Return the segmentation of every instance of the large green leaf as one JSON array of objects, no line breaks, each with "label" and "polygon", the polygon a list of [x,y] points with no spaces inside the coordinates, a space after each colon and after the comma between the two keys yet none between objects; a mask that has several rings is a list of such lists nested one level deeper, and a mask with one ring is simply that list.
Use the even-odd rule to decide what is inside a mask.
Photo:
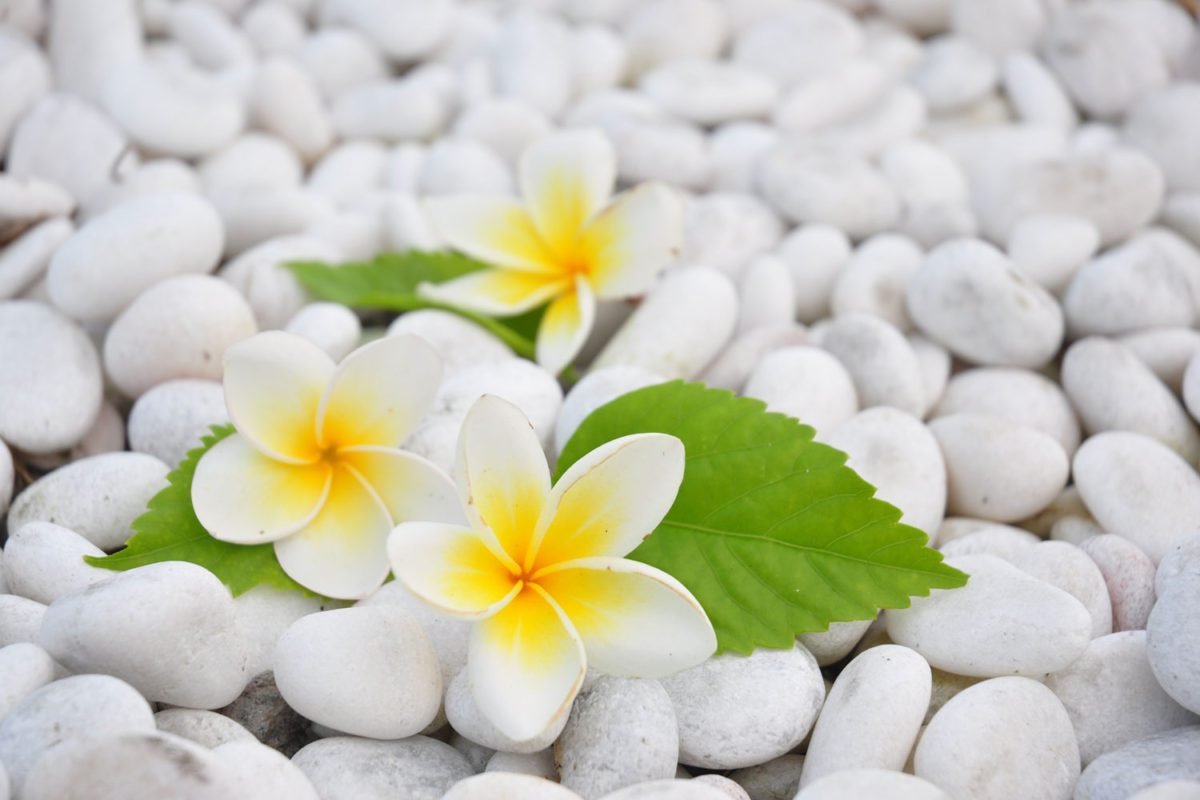
[{"label": "large green leaf", "polygon": [[191,487],[196,465],[203,454],[215,444],[234,432],[233,425],[213,426],[211,435],[203,437],[201,446],[189,451],[185,459],[168,476],[168,484],[150,500],[147,510],[132,523],[134,534],[127,542],[125,548],[113,554],[101,557],[85,556],[85,560],[92,565],[112,570],[122,571],[163,561],[188,561],[204,567],[214,573],[236,596],[258,585],[265,585],[280,589],[299,591],[311,596],[317,596],[294,581],[280,568],[271,544],[239,545],[214,539],[200,523],[192,507]]},{"label": "large green leaf", "polygon": [[537,326],[545,309],[538,309],[515,317],[495,319],[422,298],[416,292],[421,283],[442,283],[489,266],[457,253],[409,250],[401,253],[383,253],[370,261],[335,265],[312,261],[293,262],[286,265],[306,290],[315,297],[359,308],[380,309],[400,312],[428,308],[442,309],[461,315],[492,332],[523,358],[534,358]]},{"label": "large green leaf", "polygon": [[645,388],[618,398],[590,414],[565,446],[556,469],[559,476],[584,454],[607,441],[636,432],[662,432],[680,437],[686,448],[686,471],[678,497],[663,522],[630,556],[678,577],[700,601],[715,627],[720,649],[749,653],[755,646],[791,647],[797,633],[825,630],[830,622],[873,618],[880,608],[907,608],[911,596],[924,596],[933,588],[949,589],[964,585],[967,576],[943,563],[922,531],[899,523],[900,510],[874,497],[874,488],[847,466],[845,454],[813,440],[813,429],[783,415],[766,411],[764,403],[700,385],[677,381]]}]

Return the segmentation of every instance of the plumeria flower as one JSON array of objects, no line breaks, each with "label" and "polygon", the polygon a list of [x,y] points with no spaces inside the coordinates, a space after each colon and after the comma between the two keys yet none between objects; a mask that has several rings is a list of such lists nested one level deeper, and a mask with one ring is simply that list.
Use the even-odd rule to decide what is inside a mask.
[{"label": "plumeria flower", "polygon": [[349,599],[364,597],[381,585],[388,573],[387,536],[396,523],[413,519],[450,522],[463,519],[450,477],[424,459],[397,448],[432,402],[440,380],[441,361],[427,343],[413,336],[391,336],[361,347],[337,365],[320,349],[300,337],[276,331],[258,334],[227,349],[224,359],[224,393],[230,417],[237,431],[208,450],[198,462],[192,485],[192,503],[200,523],[217,539],[240,544],[272,542],[280,565],[296,582],[324,596]]},{"label": "plumeria flower", "polygon": [[401,523],[387,543],[394,573],[416,595],[447,614],[476,620],[470,636],[467,667],[470,689],[479,708],[499,730],[516,741],[534,738],[570,707],[589,665],[606,674],[630,677],[661,677],[700,663],[716,649],[715,632],[698,602],[678,580],[656,568],[624,558],[660,523],[674,501],[684,473],[684,447],[678,438],[663,434],[637,434],[611,441],[579,459],[551,489],[549,470],[537,436],[521,412],[504,400],[485,395],[469,411],[460,434],[455,478],[471,526],[422,522]]},{"label": "plumeria flower", "polygon": [[421,293],[427,298],[491,316],[513,316],[550,303],[538,330],[536,350],[537,363],[556,374],[577,355],[593,325],[597,299],[625,298],[645,293],[662,269],[679,253],[683,234],[683,210],[678,196],[662,183],[645,183],[610,202],[616,179],[616,158],[610,142],[596,130],[576,130],[552,135],[526,148],[519,163],[519,186],[523,201],[500,196],[454,196],[427,200],[427,208],[435,228],[452,247],[496,267],[440,284],[422,286]]}]

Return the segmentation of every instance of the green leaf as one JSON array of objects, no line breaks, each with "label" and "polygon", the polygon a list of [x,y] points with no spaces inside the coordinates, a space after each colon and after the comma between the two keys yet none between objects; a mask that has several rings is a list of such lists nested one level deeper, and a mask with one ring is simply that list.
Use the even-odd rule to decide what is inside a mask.
[{"label": "green leaf", "polygon": [[305,289],[315,297],[354,307],[380,309],[401,312],[429,308],[451,311],[472,321],[496,335],[520,356],[532,359],[535,353],[536,330],[545,309],[540,308],[515,317],[496,319],[421,298],[416,292],[421,283],[442,283],[490,266],[457,253],[410,250],[402,253],[384,253],[370,261],[335,265],[318,262],[293,262],[286,265]]},{"label": "green leaf", "polygon": [[236,596],[258,585],[267,585],[278,589],[298,591],[313,597],[318,596],[294,581],[280,567],[271,544],[240,545],[217,540],[206,531],[197,518],[191,503],[191,485],[196,466],[201,456],[214,445],[234,432],[233,425],[212,426],[212,434],[203,437],[201,446],[191,450],[177,468],[168,475],[168,484],[150,500],[147,510],[132,523],[133,534],[121,551],[103,557],[85,556],[86,563],[111,570],[122,571],[164,561],[188,561],[204,567],[214,573]]},{"label": "green leaf", "polygon": [[797,633],[825,630],[830,622],[873,618],[880,608],[907,608],[911,596],[925,596],[933,588],[948,589],[964,585],[967,576],[943,563],[940,553],[927,547],[924,532],[898,522],[902,512],[873,496],[875,489],[845,464],[846,454],[813,441],[813,429],[781,414],[767,412],[762,402],[703,386],[677,381],[645,388],[618,398],[590,414],[565,446],[557,467],[558,476],[587,452],[612,439],[639,432],[664,432],[681,438],[687,451],[685,475],[677,499],[661,525],[629,556],[673,574],[698,598],[716,629],[719,649],[747,653],[757,646],[791,648]]}]

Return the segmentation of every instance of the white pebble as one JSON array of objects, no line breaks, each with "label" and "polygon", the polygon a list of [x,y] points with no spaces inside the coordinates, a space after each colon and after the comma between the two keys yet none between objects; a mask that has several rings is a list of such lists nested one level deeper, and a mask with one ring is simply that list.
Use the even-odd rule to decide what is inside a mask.
[{"label": "white pebble", "polygon": [[767,14],[741,32],[733,42],[732,57],[734,62],[757,70],[782,83],[799,83],[830,71],[854,57],[863,47],[864,36],[855,18],[837,6],[804,0],[779,9],[776,13]]},{"label": "white pebble", "polygon": [[47,605],[62,596],[82,591],[92,585],[113,576],[113,572],[84,563],[84,556],[102,557],[103,552],[85,539],[67,528],[47,522],[33,522],[12,530],[5,545],[3,568],[8,591]]},{"label": "white pebble", "polygon": [[352,141],[341,144],[326,152],[314,166],[307,180],[307,187],[325,196],[339,208],[349,205],[359,198],[383,186],[385,166],[389,155],[388,147],[372,141]]},{"label": "white pebble", "polygon": [[304,161],[310,163],[319,158],[333,143],[334,126],[322,100],[316,81],[293,60],[275,56],[263,62],[256,70],[251,93],[251,115],[256,126],[285,140],[293,147]]},{"label": "white pebble", "polygon": [[1200,646],[1197,639],[1198,623],[1194,612],[1200,596],[1200,577],[1195,573],[1187,573],[1165,582],[1163,590],[1150,614],[1146,630],[1149,661],[1158,683],[1166,693],[1182,706],[1194,713],[1200,714]]},{"label": "white pebble", "polygon": [[1112,606],[1113,632],[1146,629],[1148,617],[1155,603],[1155,564],[1144,551],[1128,539],[1115,534],[1102,533],[1086,539],[1078,545],[1099,567],[1107,585]]},{"label": "white pebble", "polygon": [[833,355],[815,347],[797,346],[783,348],[767,354],[759,363],[746,382],[743,394],[766,402],[768,410],[786,414],[815,429],[819,435],[851,417],[860,409],[853,380],[849,372]]},{"label": "white pebble", "polygon": [[1094,225],[1083,217],[1059,215],[1037,215],[1023,219],[1011,228],[1007,239],[1006,250],[1015,267],[1048,290],[1057,294],[1066,289],[1079,269],[1094,256],[1099,246],[1099,235]]},{"label": "white pebble", "polygon": [[559,737],[568,721],[568,713],[563,713],[551,720],[546,729],[530,739],[518,741],[511,739],[497,729],[479,710],[472,695],[465,667],[451,680],[446,689],[445,702],[446,715],[453,729],[473,742],[498,751],[519,754],[527,754],[539,752],[552,745]]},{"label": "white pebble", "polygon": [[506,195],[513,193],[514,181],[507,163],[497,154],[482,144],[468,140],[450,140],[437,141],[429,149],[422,165],[419,188],[421,194],[428,195],[473,193]]},{"label": "white pebble", "polygon": [[[47,653],[35,644],[24,642],[7,645],[0,649],[0,720],[8,716],[13,709],[31,693],[52,682],[55,678],[56,667],[54,662]],[[6,778],[0,778],[0,787],[7,784]]]},{"label": "white pebble", "polygon": [[302,771],[279,751],[251,739],[230,741],[215,747],[213,754],[219,758],[230,782],[248,795],[281,800],[319,800],[317,793]]},{"label": "white pebble", "polygon": [[504,772],[489,772],[475,775],[458,782],[443,796],[442,800],[581,800],[579,795],[550,780],[534,776]]},{"label": "white pebble", "polygon": [[640,89],[669,113],[700,125],[712,125],[744,118],[766,117],[777,99],[778,89],[769,78],[749,68],[726,62],[692,59],[673,61],[660,65],[641,77]]},{"label": "white pebble", "polygon": [[288,322],[284,329],[288,332],[305,338],[327,353],[335,361],[340,361],[357,346],[362,333],[360,321],[353,311],[340,304],[323,302],[309,304],[300,309]]},{"label": "white pebble", "polygon": [[1038,430],[1056,439],[1068,456],[1073,455],[1081,442],[1080,426],[1068,396],[1056,383],[1034,371],[1007,367],[987,367],[962,371],[949,380],[932,416],[939,417],[962,413],[983,414],[1003,418]]},{"label": "white pebble", "polygon": [[925,405],[925,390],[916,356],[903,334],[887,322],[873,315],[855,312],[836,316],[825,330],[820,345],[837,358],[851,376],[860,407],[891,406],[918,418],[923,413]]},{"label": "white pebble", "polygon": [[581,423],[596,409],[626,394],[648,386],[665,382],[664,378],[641,367],[624,365],[618,365],[592,370],[570,389],[565,398],[555,426],[555,451],[561,452]]},{"label": "white pebble", "polygon": [[1178,395],[1183,397],[1194,418],[1200,419],[1196,413],[1195,400],[1189,401],[1185,375],[1193,358],[1200,350],[1200,333],[1190,328],[1178,327],[1154,328],[1118,336],[1117,341],[1149,368],[1159,379]]},{"label": "white pebble", "polygon": [[0,251],[0,300],[13,297],[26,290],[43,276],[55,251],[75,231],[71,221],[64,219],[53,219],[41,223],[23,233]]},{"label": "white pebble", "polygon": [[138,63],[143,56],[141,27],[136,3],[132,0],[118,0],[101,8],[87,0],[65,0],[51,6],[47,35],[49,56],[57,87],[96,103],[103,94],[103,86],[113,72],[126,65]]},{"label": "white pebble", "polygon": [[302,46],[305,38],[306,28],[299,9],[294,8],[285,0],[259,2],[248,8],[241,18],[240,25],[245,36],[257,54],[264,57],[292,53]]},{"label": "white pebble", "polygon": [[756,196],[741,192],[719,191],[696,197],[688,202],[685,214],[684,245],[680,260],[685,263],[698,263],[719,269],[737,279],[754,257],[768,253],[781,239],[783,231],[781,222],[772,209]]},{"label": "white pebble", "polygon": [[200,445],[201,437],[208,434],[211,426],[229,422],[221,385],[215,381],[180,379],[160,383],[138,397],[129,413],[128,430],[130,448],[136,452],[145,453],[173,466],[182,461],[188,451]]},{"label": "white pebble", "polygon": [[316,84],[325,100],[332,101],[353,88],[385,79],[389,73],[387,63],[372,42],[363,34],[353,29],[340,27],[321,28],[309,36],[295,53],[295,57]]},{"label": "white pebble", "polygon": [[707,139],[699,129],[689,124],[670,122],[652,122],[622,128],[612,133],[618,157],[619,178],[629,183],[657,180],[669,183],[685,189],[704,190],[711,183],[712,163]]},{"label": "white pebble", "polygon": [[495,97],[479,102],[464,110],[456,119],[453,130],[455,136],[483,144],[508,162],[514,164],[527,146],[550,132],[551,124],[548,117],[528,104],[518,99],[505,97]]},{"label": "white pebble", "polygon": [[922,251],[910,238],[893,234],[880,234],[868,240],[858,247],[850,260],[839,273],[830,298],[831,310],[835,316],[857,312],[869,314],[880,318],[902,332],[910,330],[912,325],[906,306],[905,297],[908,284],[925,257]]},{"label": "white pebble", "polygon": [[1019,50],[1007,54],[1002,63],[1002,86],[1018,118],[1026,123],[1050,126],[1068,130],[1073,129],[1078,123],[1078,115],[1064,88],[1045,64],[1035,54]]},{"label": "white pebble", "polygon": [[[1149,787],[1181,781],[1191,784],[1200,783],[1200,772],[1195,755],[1200,743],[1200,725],[1188,725],[1174,730],[1149,736],[1130,743],[1093,761],[1080,777],[1074,796],[1077,800],[1119,800],[1142,795],[1138,790]],[[1195,794],[1173,794],[1167,794],[1167,800],[1190,800]]]},{"label": "white pebble", "polygon": [[786,326],[792,322],[794,313],[793,290],[788,264],[776,256],[764,255],[756,258],[747,266],[740,283],[740,304],[738,332],[745,333],[756,328]]},{"label": "white pebble", "polygon": [[1103,573],[1092,559],[1080,548],[1062,541],[1042,541],[1029,548],[1024,549],[1011,559],[1014,565],[1036,578],[1059,588],[1075,597],[1087,608],[1092,619],[1092,638],[1106,636],[1113,631],[1112,605]]},{"label": "white pebble", "polygon": [[7,7],[8,15],[8,27],[0,36],[0,111],[0,150],[6,148],[13,129],[21,118],[37,101],[49,91],[51,84],[51,75],[49,65],[45,56],[32,39],[20,31],[16,25],[18,10],[10,2]]},{"label": "white pebble", "polygon": [[367,83],[348,90],[339,96],[333,106],[332,115],[334,130],[343,138],[375,138],[390,142],[430,138],[442,130],[448,113],[445,102],[431,85],[417,81],[398,80]]},{"label": "white pebble", "polygon": [[711,135],[709,141],[712,166],[712,185],[715,190],[744,192],[753,191],[755,183],[755,169],[759,158],[778,142],[779,136],[774,128],[761,123],[740,121],[718,127]]},{"label": "white pebble", "polygon": [[206,192],[237,188],[274,188],[296,187],[300,185],[303,171],[303,166],[295,150],[280,138],[266,133],[252,132],[239,137],[225,147],[205,159],[198,167],[199,176]]},{"label": "white pebble", "polygon": [[335,247],[323,240],[302,235],[273,238],[247,250],[224,265],[219,276],[237,288],[249,303],[261,329],[282,328],[305,304],[307,296],[294,277],[282,264],[290,261],[305,260],[338,263],[344,258]]},{"label": "white pebble", "polygon": [[214,748],[231,741],[256,741],[251,733],[233,719],[217,712],[187,708],[168,708],[155,713],[155,724],[159,731],[183,738],[209,748]]},{"label": "white pebble", "polygon": [[896,771],[864,768],[844,770],[831,774],[803,788],[794,800],[857,800],[868,797],[885,797],[891,800],[950,800],[950,796],[935,785],[916,776]]},{"label": "white pebble", "polygon": [[737,337],[725,347],[700,376],[700,381],[712,387],[728,389],[740,393],[754,368],[766,354],[782,348],[806,344],[807,333],[804,327],[796,324],[788,324],[755,328]]},{"label": "white pebble", "polygon": [[998,81],[998,67],[992,55],[971,39],[952,35],[933,38],[925,44],[923,57],[908,78],[926,100],[931,111],[938,113],[953,112],[975,104],[991,93]]},{"label": "white pebble", "polygon": [[633,75],[638,75],[658,64],[688,57],[715,58],[726,43],[729,24],[724,6],[712,0],[651,0],[634,5],[622,26],[622,32],[628,51],[628,68]]},{"label": "white pebble", "polygon": [[448,0],[330,0],[321,4],[320,21],[324,27],[334,23],[348,24],[368,36],[387,57],[398,61],[414,61],[430,55],[446,37],[450,29],[455,8]]},{"label": "white pebble", "polygon": [[776,249],[776,254],[790,266],[795,297],[797,321],[811,323],[829,315],[831,295],[839,273],[849,261],[851,254],[850,242],[845,233],[833,226],[822,224],[803,225],[791,232]]}]

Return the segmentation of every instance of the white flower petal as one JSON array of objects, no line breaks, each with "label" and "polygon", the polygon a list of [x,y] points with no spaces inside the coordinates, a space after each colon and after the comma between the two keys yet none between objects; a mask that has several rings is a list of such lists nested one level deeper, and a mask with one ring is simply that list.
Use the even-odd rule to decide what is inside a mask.
[{"label": "white flower petal", "polygon": [[489,269],[475,272],[441,284],[421,284],[418,289],[419,296],[425,299],[482,314],[501,317],[520,314],[544,304],[571,287],[569,279],[558,276],[498,269]]},{"label": "white flower petal", "polygon": [[684,446],[678,438],[660,432],[626,436],[606,443],[582,457],[566,471],[552,490],[539,521],[536,542],[536,570],[561,562],[596,556],[623,557],[632,550],[657,527],[674,502],[684,474]]},{"label": "white flower petal", "polygon": [[717,643],[713,628],[701,606],[687,589],[669,574],[644,564],[626,559],[592,558],[560,564],[534,579],[560,605],[583,640],[590,666],[607,674],[624,677],[660,678],[697,665],[714,653]]},{"label": "white flower petal", "polygon": [[454,248],[488,264],[498,267],[529,272],[558,274],[560,270],[553,255],[541,238],[532,219],[524,206],[513,198],[479,195],[466,195],[428,198],[425,205],[429,218],[440,236]]},{"label": "white flower petal", "polygon": [[433,403],[441,378],[442,368],[440,357],[427,342],[413,335],[398,335],[381,338],[358,349],[347,356],[337,368],[320,403],[317,418],[319,444],[323,447],[342,447],[360,445],[398,447]]},{"label": "white flower petal", "polygon": [[520,589],[520,583],[508,565],[497,556],[498,544],[485,542],[481,534],[462,526],[428,522],[407,522],[396,527],[389,536],[388,551],[393,573],[416,595],[445,613],[466,618],[483,618],[495,613],[512,599]]},{"label": "white flower petal", "polygon": [[591,266],[590,277],[598,299],[610,299],[641,295],[650,288],[661,271],[679,254],[683,239],[683,208],[677,194],[664,184],[651,182],[642,184],[621,196],[592,222],[584,232],[581,246]]},{"label": "white flower petal", "polygon": [[530,541],[550,489],[549,469],[539,439],[524,414],[509,402],[493,395],[484,395],[469,409],[460,432],[455,470],[455,481],[468,516],[475,527],[492,531],[503,549],[518,566],[524,564]]},{"label": "white flower petal", "polygon": [[224,356],[224,393],[230,417],[236,428],[260,453],[294,463],[313,463],[320,455],[316,439],[317,409],[335,367],[331,359],[321,350],[303,338],[278,331],[270,331],[255,335],[228,348]]},{"label": "white flower petal", "polygon": [[436,466],[420,456],[398,449],[374,447],[353,447],[339,451],[339,460],[352,466],[382,500],[394,524],[415,520],[466,524],[466,519],[454,484],[449,476]]},{"label": "white flower petal", "polygon": [[479,709],[498,730],[513,740],[521,741],[535,738],[563,714],[569,713],[570,706],[582,683],[586,664],[584,650],[579,637],[556,604],[540,589],[528,585],[496,615],[473,625],[468,652],[468,677],[472,694]]},{"label": "white flower petal", "polygon": [[276,540],[293,533],[311,521],[320,509],[329,489],[330,469],[326,464],[297,465],[271,459],[261,454],[240,434],[232,434],[215,445],[202,456],[196,467],[191,488],[192,504],[199,521],[214,538],[240,544],[257,544]]},{"label": "white flower petal", "polygon": [[319,594],[339,599],[357,599],[367,596],[382,584],[389,571],[386,542],[392,527],[386,508],[350,468],[338,464],[334,469],[332,484],[326,501],[314,519],[297,533],[274,543],[275,553],[283,571],[303,586]]},{"label": "white flower petal", "polygon": [[595,298],[587,279],[577,277],[575,291],[562,294],[549,305],[541,321],[537,335],[536,352],[538,364],[554,375],[563,370],[579,352],[594,324],[596,305]]},{"label": "white flower petal", "polygon": [[536,227],[551,251],[561,258],[575,253],[580,234],[589,221],[604,207],[612,193],[616,179],[616,157],[612,144],[598,130],[576,129],[550,135],[529,146],[522,154],[519,165],[520,188]]}]

